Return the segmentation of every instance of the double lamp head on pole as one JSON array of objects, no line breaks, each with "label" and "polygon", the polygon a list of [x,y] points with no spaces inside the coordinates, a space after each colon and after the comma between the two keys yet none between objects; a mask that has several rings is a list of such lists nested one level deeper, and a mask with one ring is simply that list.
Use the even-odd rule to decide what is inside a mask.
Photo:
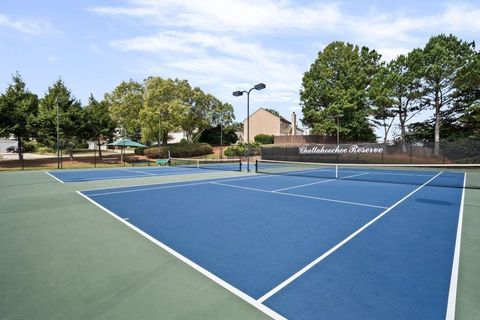
[{"label": "double lamp head on pole", "polygon": [[247,91],[237,91],[233,92],[233,96],[237,97],[242,96],[245,92],[247,95],[247,170],[249,173],[250,169],[250,165],[249,167],[250,161],[250,145],[249,124],[249,100],[250,92],[255,89],[256,90],[261,90],[266,88],[266,85],[263,83],[259,83],[255,85],[252,88]]}]

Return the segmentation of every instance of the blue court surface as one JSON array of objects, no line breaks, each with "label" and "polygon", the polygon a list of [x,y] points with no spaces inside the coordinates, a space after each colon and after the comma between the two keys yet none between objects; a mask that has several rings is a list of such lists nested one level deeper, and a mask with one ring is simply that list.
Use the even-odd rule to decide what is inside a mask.
[{"label": "blue court surface", "polygon": [[85,169],[63,170],[58,170],[48,171],[47,173],[55,178],[62,183],[67,182],[79,182],[101,180],[121,179],[145,177],[160,176],[175,175],[188,174],[207,173],[213,171],[197,168],[175,167],[125,167],[123,168],[101,169]]},{"label": "blue court surface", "polygon": [[[79,193],[118,219],[237,295],[274,318],[303,319],[444,319],[455,303],[456,269],[458,250],[457,229],[461,221],[464,177],[463,173],[425,172],[420,175],[421,181],[402,183],[402,179],[411,179],[406,172],[399,173],[395,183],[378,182],[382,173],[372,172],[374,179],[329,179],[284,175],[262,175],[191,182],[84,191]],[[389,172],[387,181],[391,181],[395,172]],[[369,176],[370,172],[362,172],[362,176]]]}]

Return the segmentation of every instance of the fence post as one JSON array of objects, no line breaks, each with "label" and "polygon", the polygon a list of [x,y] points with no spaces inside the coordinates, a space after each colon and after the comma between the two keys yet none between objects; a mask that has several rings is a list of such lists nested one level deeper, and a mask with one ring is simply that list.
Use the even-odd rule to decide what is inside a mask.
[{"label": "fence post", "polygon": [[413,149],[412,151],[413,147],[413,143],[410,142],[410,158],[409,156],[410,160],[410,164],[412,164],[412,155]]}]

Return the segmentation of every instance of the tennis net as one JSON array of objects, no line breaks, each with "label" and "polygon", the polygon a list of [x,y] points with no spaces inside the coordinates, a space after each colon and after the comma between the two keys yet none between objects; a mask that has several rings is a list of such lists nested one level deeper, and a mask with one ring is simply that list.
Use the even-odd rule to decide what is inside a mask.
[{"label": "tennis net", "polygon": [[242,171],[242,164],[240,159],[199,159],[177,158],[170,158],[170,166],[191,168],[206,169],[212,170],[231,171]]},{"label": "tennis net", "polygon": [[325,179],[332,179],[362,181],[366,181],[382,183],[395,183],[417,185],[421,185],[432,179],[428,184],[432,186],[452,187],[456,187],[460,188],[464,187],[464,178],[466,175],[465,188],[480,189],[480,165],[434,165],[430,164],[426,165],[393,164],[389,165],[383,164],[343,164],[298,162],[267,160],[256,160],[256,172],[266,174],[286,175]]}]

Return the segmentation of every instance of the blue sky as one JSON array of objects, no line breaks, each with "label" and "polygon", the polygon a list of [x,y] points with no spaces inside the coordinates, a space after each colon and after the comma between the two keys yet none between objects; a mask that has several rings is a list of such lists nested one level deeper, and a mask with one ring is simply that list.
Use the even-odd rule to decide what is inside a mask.
[{"label": "blue sky", "polygon": [[4,90],[14,72],[18,70],[31,90],[41,96],[54,81],[61,77],[77,98],[86,103],[90,93],[100,99],[123,80],[133,79],[139,81],[149,76],[156,76],[188,79],[192,85],[197,86],[234,106],[237,120],[242,120],[246,115],[246,102],[244,97],[234,98],[231,91],[248,89],[257,82],[265,82],[268,89],[251,94],[251,111],[262,106],[276,109],[288,119],[293,110],[301,117],[298,94],[302,76],[321,50],[331,41],[339,40],[367,46],[380,52],[386,60],[425,44],[429,37],[441,33],[453,33],[464,40],[480,42],[480,1],[351,1],[183,0],[54,1],[17,0],[0,2],[0,90]]}]

